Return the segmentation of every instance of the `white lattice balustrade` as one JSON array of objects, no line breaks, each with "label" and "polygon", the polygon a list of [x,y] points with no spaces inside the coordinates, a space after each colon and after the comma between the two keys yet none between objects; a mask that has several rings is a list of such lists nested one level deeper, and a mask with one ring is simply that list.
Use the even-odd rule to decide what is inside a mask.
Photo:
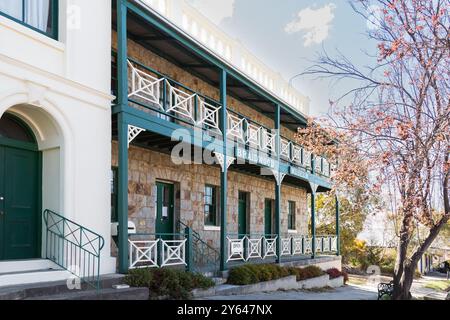
[{"label": "white lattice balustrade", "polygon": [[130,92],[128,96],[130,98],[137,98],[141,99],[144,103],[148,103],[152,105],[156,104],[159,108],[163,110],[163,107],[161,101],[162,84],[165,79],[154,76],[149,73],[139,69],[132,63],[128,60],[129,71],[131,74],[131,87]]},{"label": "white lattice balustrade", "polygon": [[241,118],[235,115],[228,113],[227,120],[228,118],[227,128],[228,128],[227,132],[227,136],[236,138],[240,140],[244,140],[244,124],[247,120],[245,118]]},{"label": "white lattice balustrade", "polygon": [[251,123],[248,123],[246,133],[246,143],[247,143],[251,146],[258,146],[260,145],[261,131],[261,127],[259,126],[257,126]]},{"label": "white lattice balustrade", "polygon": [[149,240],[134,240],[128,239],[129,247],[129,269],[148,267],[160,267],[180,265],[187,265],[186,258],[186,239],[180,240],[165,240],[161,239]]},{"label": "white lattice balustrade", "polygon": [[291,161],[301,165],[302,164],[302,148],[298,145],[293,145],[292,152],[292,156]]},{"label": "white lattice balustrade", "polygon": [[195,100],[197,95],[194,93],[188,93],[171,85],[171,83],[166,80],[166,84],[168,88],[168,105],[166,111],[167,113],[171,113],[171,112],[186,118],[191,122],[195,124],[196,123],[195,116]]},{"label": "white lattice balustrade", "polygon": [[249,260],[249,259],[258,258],[262,259],[262,237],[258,238],[251,238],[247,237],[247,255],[246,259]]},{"label": "white lattice balustrade", "polygon": [[266,237],[264,237],[264,252],[263,259],[267,258],[268,257],[275,257],[277,256],[276,252],[277,244],[277,237],[270,238]]},{"label": "white lattice balustrade", "polygon": [[150,267],[158,267],[158,245],[159,239],[157,240],[137,241],[128,240],[129,244],[129,268],[131,269],[135,268]]},{"label": "white lattice balustrade", "polygon": [[261,144],[260,146],[262,150],[267,151],[275,152],[275,144],[276,140],[275,140],[277,135],[275,133],[271,133],[271,132],[265,129],[263,129],[262,132],[262,139]]},{"label": "white lattice balustrade", "polygon": [[244,245],[246,237],[245,237],[241,239],[231,238],[227,237],[228,257],[227,262],[230,261],[236,261],[241,260],[245,261],[246,260],[244,256]]},{"label": "white lattice balustrade", "polygon": [[291,142],[284,138],[281,138],[280,141],[280,156],[285,158],[289,160],[290,158],[290,150]]},{"label": "white lattice balustrade", "polygon": [[197,123],[198,126],[202,126],[204,125],[212,129],[220,130],[219,129],[219,112],[222,106],[218,106],[210,104],[201,99],[199,99],[200,105],[200,118],[198,122]]},{"label": "white lattice balustrade", "polygon": [[166,266],[183,265],[187,265],[185,257],[185,251],[186,239],[180,240],[165,240],[159,239],[162,243],[162,267]]},{"label": "white lattice balustrade", "polygon": [[281,241],[281,254],[282,256],[291,255],[291,238],[282,238]]}]

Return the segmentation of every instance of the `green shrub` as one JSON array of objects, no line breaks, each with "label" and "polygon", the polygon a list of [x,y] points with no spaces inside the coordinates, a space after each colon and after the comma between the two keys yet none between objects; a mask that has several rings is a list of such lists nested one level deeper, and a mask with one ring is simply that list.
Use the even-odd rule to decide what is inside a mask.
[{"label": "green shrub", "polygon": [[380,270],[381,274],[389,276],[393,276],[394,274],[394,266],[392,265],[381,265]]},{"label": "green shrub", "polygon": [[214,286],[214,282],[210,279],[202,275],[181,270],[167,268],[157,269],[144,268],[142,269],[138,269],[130,270],[128,275],[125,278],[125,283],[134,287],[148,287],[150,291],[150,298],[167,297],[171,299],[190,299],[192,290],[198,288],[206,289]]},{"label": "green shrub", "polygon": [[141,269],[136,269],[130,270],[128,274],[125,278],[125,283],[126,283],[132,287],[149,287],[152,281],[153,272],[149,272],[147,268],[143,268]]},{"label": "green shrub", "polygon": [[309,266],[305,268],[283,267],[273,264],[250,264],[232,268],[229,272],[227,283],[237,285],[244,285],[279,279],[285,277],[292,275],[296,276],[297,281],[303,280],[320,276],[325,273],[319,268],[315,266]]},{"label": "green shrub", "polygon": [[254,283],[252,280],[252,275],[248,268],[244,267],[246,266],[240,266],[242,267],[237,267],[230,269],[228,278],[227,283],[231,284],[240,285],[244,285],[252,283]]}]

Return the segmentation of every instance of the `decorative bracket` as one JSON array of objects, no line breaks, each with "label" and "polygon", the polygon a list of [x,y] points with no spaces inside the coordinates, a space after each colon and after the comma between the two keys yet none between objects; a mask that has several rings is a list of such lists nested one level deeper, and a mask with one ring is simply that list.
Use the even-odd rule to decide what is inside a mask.
[{"label": "decorative bracket", "polygon": [[129,125],[128,126],[128,149],[130,144],[130,143],[142,132],[146,130],[135,126]]},{"label": "decorative bracket", "polygon": [[311,182],[309,183],[313,194],[316,194],[317,190],[319,185]]},{"label": "decorative bracket", "polygon": [[[224,155],[222,153],[214,152],[215,156],[219,163],[222,169],[222,171],[225,171]],[[226,168],[228,169],[231,164],[236,160],[236,158],[229,156],[227,156],[226,160]]]},{"label": "decorative bracket", "polygon": [[274,176],[277,183],[277,185],[281,185],[281,184],[284,179],[286,175],[286,173],[282,173],[275,169],[273,169],[271,170]]}]

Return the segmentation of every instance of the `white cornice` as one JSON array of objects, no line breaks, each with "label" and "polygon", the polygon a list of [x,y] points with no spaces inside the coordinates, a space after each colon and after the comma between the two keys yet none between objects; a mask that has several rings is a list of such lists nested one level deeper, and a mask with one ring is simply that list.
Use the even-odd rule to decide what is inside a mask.
[{"label": "white cornice", "polygon": [[[24,69],[37,76],[35,77],[25,76],[23,72],[7,72],[7,67],[0,67],[0,73],[13,78],[45,87],[50,91],[91,104],[93,104],[101,108],[105,108],[105,101],[109,102],[113,101],[115,97],[112,95],[82,84],[59,75],[40,69],[10,57],[0,54],[0,66],[2,62],[6,64],[6,66],[12,66],[16,68]],[[38,79],[40,77],[44,77],[50,82],[44,83]],[[91,95],[92,99],[88,99],[87,95]],[[66,90],[69,86],[73,90]],[[82,91],[83,94],[81,94],[75,91]],[[94,101],[100,99],[104,101]],[[51,85],[52,81],[54,85]]]}]

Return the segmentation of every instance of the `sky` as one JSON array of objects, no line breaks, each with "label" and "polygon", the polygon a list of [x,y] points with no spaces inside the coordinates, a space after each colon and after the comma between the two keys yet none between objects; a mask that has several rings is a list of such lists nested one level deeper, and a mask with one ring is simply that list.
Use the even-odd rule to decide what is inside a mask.
[{"label": "sky", "polygon": [[[376,42],[368,39],[365,33],[367,29],[373,27],[370,22],[354,12],[347,0],[320,0],[314,1],[294,0],[189,0],[187,1],[232,37],[237,39],[254,54],[275,71],[280,72],[287,81],[311,65],[318,52],[325,50],[332,56],[336,54],[337,50],[347,56],[357,66],[373,65],[377,61],[366,54],[376,54]],[[330,100],[334,100],[353,85],[349,81],[343,81],[335,85],[326,80],[316,80],[302,76],[292,80],[292,84],[297,90],[311,99],[310,114],[314,116],[322,115],[327,112]]]}]

